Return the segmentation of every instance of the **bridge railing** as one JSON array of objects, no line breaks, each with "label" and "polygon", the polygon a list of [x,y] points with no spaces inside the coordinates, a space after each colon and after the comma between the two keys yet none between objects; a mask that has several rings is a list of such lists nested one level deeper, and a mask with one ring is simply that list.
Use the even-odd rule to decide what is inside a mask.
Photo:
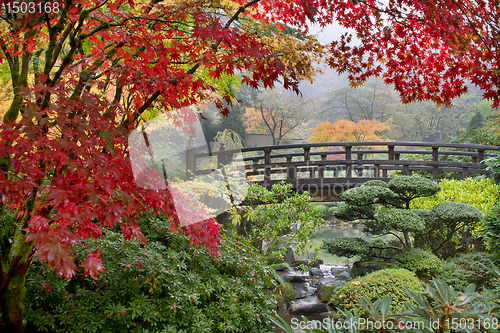
[{"label": "bridge railing", "polygon": [[[269,187],[282,179],[298,187],[302,184],[313,184],[320,187],[326,184],[339,183],[348,183],[354,186],[370,179],[389,180],[390,171],[399,171],[405,175],[410,175],[414,172],[425,171],[432,174],[432,179],[438,180],[443,172],[450,172],[458,174],[458,178],[462,179],[472,174],[483,174],[489,177],[491,173],[482,162],[487,156],[495,156],[494,152],[500,150],[499,146],[445,143],[407,142],[384,141],[386,142],[360,142],[299,144],[245,148],[241,150],[245,167],[249,180]],[[197,161],[210,155],[206,153],[197,153],[194,148],[187,151],[187,175],[191,176],[212,172],[208,169],[199,171]],[[231,161],[240,150],[225,150],[223,144],[220,150],[212,152],[212,156],[217,160],[217,164],[226,164]]]}]

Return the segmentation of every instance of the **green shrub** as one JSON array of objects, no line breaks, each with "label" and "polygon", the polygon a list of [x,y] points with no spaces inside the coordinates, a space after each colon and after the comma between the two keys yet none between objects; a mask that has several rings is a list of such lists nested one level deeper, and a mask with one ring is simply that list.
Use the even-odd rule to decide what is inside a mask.
[{"label": "green shrub", "polygon": [[410,299],[404,290],[403,286],[406,286],[407,289],[414,292],[419,292],[423,291],[423,286],[413,272],[403,269],[385,269],[373,272],[365,276],[351,281],[347,283],[335,292],[332,296],[330,303],[335,308],[345,311],[356,309],[362,312],[364,311],[360,305],[359,300],[365,297],[370,301],[374,301],[385,296],[390,296],[392,299],[391,308],[401,308],[405,303],[410,301]]},{"label": "green shrub", "polygon": [[485,237],[486,241],[491,249],[497,253],[500,253],[500,204],[491,209],[489,213],[484,217],[483,222],[484,227],[485,231]]},{"label": "green shrub", "polygon": [[373,218],[375,214],[375,207],[372,205],[367,206],[363,206],[349,205],[343,202],[342,202],[337,206],[337,210],[334,216],[339,219],[345,220],[366,219]]},{"label": "green shrub", "polygon": [[345,201],[346,204],[353,205],[364,206],[382,202],[395,197],[394,193],[390,191],[387,187],[383,187],[374,185],[370,186],[366,186],[362,185],[348,190],[341,195],[341,199]]},{"label": "green shrub", "polygon": [[229,210],[232,225],[237,228],[239,233],[245,235],[247,239],[261,250],[269,259],[280,257],[285,253],[287,247],[293,243],[295,253],[300,255],[308,252],[312,245],[309,240],[316,230],[325,221],[321,216],[327,213],[328,209],[325,205],[324,212],[310,208],[312,198],[307,192],[300,194],[293,192],[291,184],[280,182],[269,190],[255,184],[250,187],[245,201],[240,205]]},{"label": "green shrub", "polygon": [[394,178],[390,180],[388,184],[388,188],[393,192],[400,195],[400,196],[411,200],[415,198],[432,196],[440,191],[441,187],[437,184],[426,179],[421,177],[409,176],[400,176]]},{"label": "green shrub", "polygon": [[415,273],[418,277],[423,278],[430,278],[443,271],[443,261],[435,255],[432,252],[420,249],[412,249],[402,252],[395,256],[395,266],[406,269]]},{"label": "green shrub", "polygon": [[422,198],[418,198],[412,201],[411,209],[430,209],[441,202],[448,201],[453,201],[465,203],[477,208],[484,214],[488,213],[495,204],[500,195],[500,186],[491,179],[479,178],[468,178],[461,181],[457,180],[443,180],[440,184],[442,190],[433,196]]},{"label": "green shrub", "polygon": [[242,241],[223,236],[220,246],[221,257],[211,257],[204,248],[191,246],[187,237],[169,231],[168,220],[154,217],[141,222],[141,228],[148,239],[147,247],[134,241],[125,242],[121,233],[107,230],[103,238],[96,241],[89,241],[82,245],[92,249],[99,248],[106,270],[97,281],[84,277],[81,271],[70,283],[58,278],[54,272],[35,262],[28,275],[25,308],[25,317],[32,331],[71,332],[269,332],[270,319],[275,307],[274,297],[269,293],[271,286],[271,274],[256,251]]},{"label": "green shrub", "polygon": [[363,239],[359,237],[343,237],[339,238],[335,238],[330,240],[325,240],[322,245],[321,248],[326,250],[330,253],[334,253],[338,256],[350,258],[357,256],[362,256],[370,252],[369,251],[368,242]]},{"label": "green shrub", "polygon": [[464,290],[471,283],[475,284],[477,289],[481,290],[484,288],[495,291],[500,294],[500,280],[495,271],[495,267],[500,269],[500,260],[490,253],[482,252],[470,252],[448,260],[440,273],[436,275],[437,278],[451,285],[457,290]]},{"label": "green shrub", "polygon": [[373,186],[388,187],[387,183],[383,181],[379,180],[371,180],[364,183],[363,182],[363,186]]},{"label": "green shrub", "polygon": [[339,207],[333,206],[329,208],[328,209],[328,215],[332,215],[332,216],[337,212],[338,208]]},{"label": "green shrub", "polygon": [[324,216],[326,216],[328,213],[328,207],[325,205],[316,205],[314,208],[315,211],[319,212]]}]

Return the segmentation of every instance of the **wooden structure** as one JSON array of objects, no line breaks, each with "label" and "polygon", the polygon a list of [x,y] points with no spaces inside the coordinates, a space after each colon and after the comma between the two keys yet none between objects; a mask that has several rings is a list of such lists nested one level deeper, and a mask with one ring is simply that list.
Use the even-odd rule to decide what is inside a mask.
[{"label": "wooden structure", "polygon": [[[379,179],[388,182],[394,174],[410,175],[418,171],[425,171],[435,180],[439,180],[443,173],[453,173],[459,179],[463,179],[473,174],[482,174],[488,177],[492,174],[483,162],[486,157],[495,156],[500,147],[496,146],[444,143],[408,142],[358,142],[299,144],[245,148],[241,150],[245,162],[248,180],[268,188],[280,181],[291,183],[295,191],[302,192],[307,191],[319,201],[336,199],[344,190],[358,185],[368,180]],[[197,153],[195,146],[187,149],[187,170],[188,176],[210,172],[210,170],[196,170],[197,159],[209,156],[209,153]],[[227,164],[234,158],[236,150],[225,150],[223,145],[221,150],[212,152],[220,165]]]}]

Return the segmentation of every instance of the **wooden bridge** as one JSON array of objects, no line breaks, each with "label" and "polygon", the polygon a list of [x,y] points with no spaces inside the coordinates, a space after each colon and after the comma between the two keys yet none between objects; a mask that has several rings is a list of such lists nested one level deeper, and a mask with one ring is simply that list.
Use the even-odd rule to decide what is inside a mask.
[{"label": "wooden bridge", "polygon": [[[387,142],[356,142],[300,144],[246,148],[239,150],[225,150],[223,144],[218,151],[211,152],[212,156],[216,156],[218,165],[228,164],[234,157],[234,153],[242,152],[246,172],[249,182],[256,183],[269,188],[280,181],[291,183],[294,190],[300,193],[307,191],[315,197],[315,201],[324,201],[335,200],[345,190],[356,186],[366,181],[376,179],[388,181],[395,175],[411,175],[416,172],[423,173],[438,181],[445,176],[463,179],[473,174],[480,174],[490,177],[492,173],[483,162],[486,157],[495,156],[500,147],[496,146],[444,143],[408,142]],[[197,170],[199,159],[211,155],[207,152],[197,152],[194,146],[187,149],[186,157],[187,177],[210,172],[210,170]]]}]

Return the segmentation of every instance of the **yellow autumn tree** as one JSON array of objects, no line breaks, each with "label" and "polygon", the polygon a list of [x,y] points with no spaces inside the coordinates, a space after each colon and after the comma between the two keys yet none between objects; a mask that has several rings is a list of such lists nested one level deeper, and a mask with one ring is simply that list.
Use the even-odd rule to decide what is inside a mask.
[{"label": "yellow autumn tree", "polygon": [[310,133],[313,137],[308,138],[307,142],[313,143],[328,142],[354,142],[377,141],[382,141],[381,132],[387,129],[385,124],[374,120],[362,120],[356,123],[345,119],[341,119],[334,123],[333,124],[327,121],[313,128]]}]

